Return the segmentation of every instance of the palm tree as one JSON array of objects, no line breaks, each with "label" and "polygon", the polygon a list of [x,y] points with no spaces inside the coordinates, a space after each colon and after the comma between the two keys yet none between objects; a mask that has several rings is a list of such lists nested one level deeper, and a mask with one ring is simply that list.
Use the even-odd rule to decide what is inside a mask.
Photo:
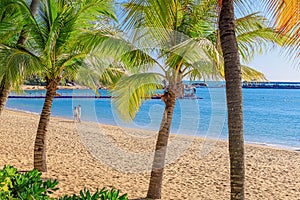
[{"label": "palm tree", "polygon": [[[168,141],[173,114],[174,109],[176,102],[176,97],[182,97],[183,84],[182,83],[183,78],[188,76],[193,73],[197,77],[208,76],[212,73],[213,61],[219,68],[219,54],[214,45],[211,41],[202,36],[191,38],[186,37],[197,33],[190,29],[189,23],[198,17],[204,21],[203,17],[199,14],[192,16],[201,9],[207,11],[207,18],[211,15],[210,20],[214,14],[202,4],[194,7],[187,1],[143,1],[137,0],[129,3],[125,8],[128,9],[125,27],[129,29],[143,27],[156,26],[147,30],[148,35],[143,34],[143,40],[148,41],[148,46],[153,49],[153,44],[157,44],[159,55],[153,62],[160,67],[163,73],[147,73],[135,74],[131,76],[122,78],[114,89],[113,95],[118,97],[113,100],[116,107],[124,118],[129,118],[133,119],[143,100],[155,93],[156,89],[162,87],[162,80],[167,80],[167,86],[162,97],[165,107],[158,134],[147,197],[151,199],[160,199],[163,174]],[[199,52],[197,48],[198,45],[202,51],[201,56],[197,56]],[[213,55],[215,60],[210,59],[207,55]]]},{"label": "palm tree", "polygon": [[[39,74],[43,76],[47,82],[46,89],[46,96],[39,122],[35,141],[34,154],[34,167],[40,171],[47,171],[46,162],[46,138],[47,128],[49,123],[53,99],[56,93],[57,87],[61,80],[66,77],[76,77],[77,72],[82,68],[87,68],[91,71],[98,70],[104,66],[98,63],[99,59],[97,56],[92,54],[92,50],[96,49],[97,45],[102,43],[103,41],[111,36],[110,31],[100,22],[104,19],[116,19],[112,10],[112,5],[109,1],[103,0],[87,0],[75,1],[59,0],[53,1],[49,0],[45,0],[40,3],[41,5],[37,16],[30,21],[27,25],[30,29],[27,45],[19,53],[19,58],[22,64],[27,58],[33,65],[33,61],[40,66]],[[8,49],[12,51],[18,51],[18,49],[5,45],[7,55]],[[107,73],[109,76],[111,73]]]},{"label": "palm tree", "polygon": [[[23,25],[21,22],[23,22],[21,16],[21,9],[18,7],[22,7],[22,5],[14,4],[16,2],[2,1],[0,3],[0,15],[1,19],[0,24],[0,43],[6,43],[15,44],[17,43],[16,39],[17,37],[16,35],[20,33]],[[1,64],[0,73],[0,78],[1,82],[0,85],[0,115],[5,105],[9,93],[8,86],[9,88],[9,84],[5,81],[2,80],[5,79],[5,74],[7,74],[4,69],[6,68],[3,64]],[[1,63],[2,63],[3,57],[2,55],[1,58]],[[16,19],[14,20],[11,19]]]},{"label": "palm tree", "polygon": [[[27,37],[27,31],[24,23],[29,18],[23,15],[27,10],[26,2],[24,1],[9,0],[5,0],[0,2],[1,12],[0,10],[1,18],[1,29],[2,35],[1,44],[10,44],[14,43],[21,48],[21,47],[25,45]],[[11,88],[11,86],[17,86],[21,83],[24,76],[25,70],[30,70],[27,68],[23,68],[18,64],[15,66],[4,66],[0,80],[1,80],[0,85],[0,116],[7,101],[8,96]],[[30,7],[31,15],[35,15],[39,4],[39,0],[32,0]],[[18,39],[15,37],[20,34]],[[21,26],[23,28],[20,30]],[[18,40],[15,42],[16,38]]]},{"label": "palm tree", "polygon": [[[167,80],[168,84],[163,96],[163,100],[165,104],[165,108],[158,135],[147,197],[153,199],[160,198],[164,164],[173,112],[176,102],[176,97],[181,97],[183,88],[182,81],[184,77],[196,78],[211,77],[224,77],[222,54],[218,44],[218,31],[216,27],[217,20],[216,1],[212,0],[203,1],[196,3],[193,1],[149,1],[135,0],[125,5],[126,13],[124,28],[130,30],[134,28],[151,27],[140,31],[141,33],[131,38],[138,38],[143,41],[132,41],[133,44],[142,44],[150,49],[158,48],[149,55],[154,55],[158,52],[158,56],[152,59],[152,64],[156,64],[160,68],[163,73],[137,73],[131,76],[122,78],[114,89],[113,95],[117,97],[113,99],[115,105],[121,116],[126,119],[133,119],[143,100],[155,93],[156,89],[162,87],[162,80]],[[257,50],[261,50],[265,43],[273,40],[280,45],[281,41],[273,38],[276,34],[273,30],[265,26],[265,19],[256,14],[252,14],[236,20],[239,30],[239,41],[242,45],[239,49],[243,58],[247,61]],[[263,74],[245,66],[243,68],[243,76],[245,80],[250,80],[253,78],[264,79]]]},{"label": "palm tree", "polygon": [[[231,198],[233,200],[240,200],[244,199],[244,182],[245,178],[244,155],[243,121],[242,96],[242,75],[241,77],[242,71],[240,61],[238,41],[238,37],[235,32],[236,32],[234,18],[234,11],[233,0],[220,0],[219,4],[221,8],[219,24],[220,33],[220,37],[224,60],[226,87],[228,118],[228,129],[230,161]],[[278,30],[282,33],[288,33],[293,32],[284,41],[290,44],[299,42],[299,15],[296,15],[297,9],[297,0],[286,1],[276,0],[268,0],[271,10],[277,18],[276,24],[277,22]]]},{"label": "palm tree", "polygon": [[222,2],[219,23],[221,47],[223,52],[225,73],[228,117],[228,132],[229,142],[230,164],[231,195],[231,200],[240,200],[244,199],[244,182],[245,178],[244,157],[244,149],[243,126],[242,94],[242,74],[239,55],[237,42],[235,33],[234,12],[233,0],[223,0]]},{"label": "palm tree", "polygon": [[39,36],[47,35],[44,37],[39,37],[42,39],[39,45],[44,53],[43,58],[45,70],[45,75],[47,83],[46,89],[47,89],[46,97],[40,119],[35,142],[34,155],[34,167],[41,171],[46,171],[46,153],[45,144],[47,128],[49,122],[52,103],[58,84],[63,77],[76,74],[79,68],[82,67],[93,64],[97,65],[98,63],[92,58],[93,62],[87,62],[90,53],[93,48],[103,40],[107,38],[107,34],[96,29],[92,23],[93,22],[101,20],[100,16],[105,17],[115,18],[112,11],[112,7],[109,1],[101,0],[97,0],[91,1],[87,0],[83,1],[72,1],[72,3],[68,3],[68,1],[59,0],[56,2],[50,1],[46,1],[41,10],[41,20],[38,26],[42,32],[38,32]]}]

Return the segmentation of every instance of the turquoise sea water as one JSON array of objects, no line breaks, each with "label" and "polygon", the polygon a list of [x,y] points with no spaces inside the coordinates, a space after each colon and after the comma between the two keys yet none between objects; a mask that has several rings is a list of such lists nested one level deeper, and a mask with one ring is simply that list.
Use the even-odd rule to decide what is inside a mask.
[{"label": "turquoise sea water", "polygon": [[[300,90],[294,89],[243,89],[244,123],[245,142],[286,147],[292,149],[300,149]],[[172,127],[172,132],[174,133],[226,139],[227,135],[225,92],[224,88],[197,88],[196,95],[204,99],[195,100],[193,99],[186,99],[178,100],[174,112]],[[52,115],[72,119],[73,107],[80,104],[82,108],[82,120],[99,122],[99,123],[116,125],[153,130],[158,130],[164,107],[164,103],[159,100],[148,100],[143,103],[134,121],[129,124],[123,122],[118,116],[111,103],[111,99],[95,99],[55,99],[53,104]],[[20,110],[37,113],[40,113],[43,105],[43,99],[12,99],[10,98],[7,103],[7,108]],[[57,92],[63,95],[92,95],[94,92],[87,90],[60,90]],[[39,95],[44,93],[44,91],[25,91],[27,95]],[[100,90],[101,95],[105,95],[106,91]]]}]

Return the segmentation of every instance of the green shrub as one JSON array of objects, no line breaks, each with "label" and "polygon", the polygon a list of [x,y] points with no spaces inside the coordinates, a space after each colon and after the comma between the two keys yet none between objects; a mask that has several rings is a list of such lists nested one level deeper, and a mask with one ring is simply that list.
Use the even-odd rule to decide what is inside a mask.
[{"label": "green shrub", "polygon": [[[49,179],[45,181],[41,178],[42,173],[35,169],[28,172],[23,173],[19,173],[16,168],[8,165],[3,168],[0,172],[0,200],[51,200],[55,198],[51,198],[47,195],[50,194],[59,189],[56,187],[58,183],[57,179],[53,181]],[[91,194],[91,192],[85,188],[83,191],[81,189],[79,196],[75,195],[71,196],[66,195],[58,199],[61,200],[128,200],[127,194],[119,195],[120,191],[114,189],[108,190],[104,188],[100,190],[97,189],[95,193]]]},{"label": "green shrub", "polygon": [[35,199],[45,200],[52,199],[47,195],[52,193],[59,188],[56,187],[58,183],[56,179],[55,181],[50,180],[43,181],[41,177],[42,173],[35,169],[28,172],[22,173],[18,173],[16,168],[9,166],[5,166],[0,172],[0,199],[7,199],[11,200],[16,199],[20,199],[24,200]]},{"label": "green shrub", "polygon": [[82,192],[82,189],[79,196],[75,195],[71,196],[67,196],[67,195],[59,199],[60,200],[128,200],[127,195],[128,194],[124,194],[120,196],[119,195],[120,190],[110,189],[112,190],[107,190],[104,188],[99,191],[98,188],[94,194],[91,194],[90,191],[85,188]]}]

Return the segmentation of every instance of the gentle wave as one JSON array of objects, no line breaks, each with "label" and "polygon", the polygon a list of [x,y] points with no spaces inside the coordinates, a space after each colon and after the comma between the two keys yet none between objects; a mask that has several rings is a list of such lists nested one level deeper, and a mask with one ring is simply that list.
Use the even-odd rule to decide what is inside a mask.
[{"label": "gentle wave", "polygon": [[276,144],[272,143],[258,142],[256,142],[248,141],[244,143],[248,144],[252,145],[250,144],[256,145],[269,147],[283,149],[291,150],[296,151],[300,151],[300,147],[296,147],[284,145]]},{"label": "gentle wave", "polygon": [[39,115],[40,115],[40,113],[29,111],[21,109],[9,107],[6,107],[5,109],[13,111],[16,111],[30,114]]}]

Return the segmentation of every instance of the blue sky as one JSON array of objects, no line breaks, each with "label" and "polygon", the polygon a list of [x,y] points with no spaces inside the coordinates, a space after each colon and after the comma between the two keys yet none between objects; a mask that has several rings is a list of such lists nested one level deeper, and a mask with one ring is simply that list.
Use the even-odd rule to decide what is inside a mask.
[{"label": "blue sky", "polygon": [[252,62],[248,64],[250,66],[258,70],[263,73],[270,81],[287,81],[300,82],[300,66],[299,66],[292,62],[294,58],[295,57],[291,55],[287,56],[288,55],[282,55],[280,48],[277,48],[270,52],[260,56],[256,56]]}]

